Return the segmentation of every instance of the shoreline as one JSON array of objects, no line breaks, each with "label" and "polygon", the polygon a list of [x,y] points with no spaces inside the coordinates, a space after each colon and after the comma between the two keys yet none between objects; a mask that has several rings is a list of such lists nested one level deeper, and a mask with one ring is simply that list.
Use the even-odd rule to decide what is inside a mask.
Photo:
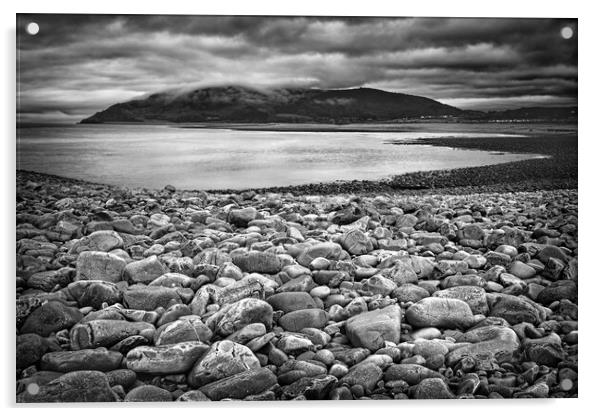
[{"label": "shoreline", "polygon": [[[299,185],[238,189],[206,189],[202,191],[218,194],[241,194],[245,192],[270,193],[290,193],[294,195],[315,194],[358,194],[369,195],[386,193],[395,194],[427,194],[431,193],[462,194],[529,191],[563,189],[577,189],[578,165],[577,137],[573,134],[554,133],[545,135],[532,135],[525,137],[491,137],[469,138],[458,137],[438,138],[421,138],[410,141],[391,142],[391,145],[401,145],[424,144],[432,146],[500,152],[510,152],[544,154],[548,158],[535,158],[521,161],[474,167],[416,172],[390,176],[380,180],[361,180],[355,179]],[[122,186],[94,182],[31,171],[17,170],[17,175],[52,179],[68,183],[86,184],[122,188]],[[137,186],[135,189],[152,189]],[[187,191],[201,191],[200,189],[191,189]]]},{"label": "shoreline", "polygon": [[469,126],[474,132],[485,133],[490,132],[494,126],[497,131],[502,131],[506,134],[552,134],[561,133],[576,134],[578,126],[576,122],[566,121],[517,121],[501,122],[465,121],[461,122],[438,120],[415,120],[417,121],[395,122],[334,124],[322,123],[211,123],[141,122],[71,123],[24,123],[16,127],[21,128],[82,126],[157,126],[188,129],[224,129],[240,131],[300,132],[389,132],[396,133],[422,131],[427,130],[431,132],[454,131],[461,131],[465,126]]},{"label": "shoreline", "polygon": [[427,129],[431,132],[454,131],[468,125],[473,129],[480,127],[483,129],[473,131],[486,133],[490,131],[493,126],[506,134],[542,133],[559,132],[569,133],[576,132],[577,124],[569,122],[510,122],[506,123],[477,121],[471,122],[466,121],[460,122],[437,120],[429,121],[423,120],[394,123],[361,123],[339,124],[299,123],[294,124],[286,123],[269,123],[265,124],[251,123],[174,123],[165,125],[172,127],[190,129],[225,129],[241,131],[301,132],[407,132],[412,132]]}]

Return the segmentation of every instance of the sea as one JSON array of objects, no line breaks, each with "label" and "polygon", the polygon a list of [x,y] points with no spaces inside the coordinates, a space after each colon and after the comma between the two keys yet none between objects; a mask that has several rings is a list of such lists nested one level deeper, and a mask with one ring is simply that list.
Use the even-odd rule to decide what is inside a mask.
[{"label": "sea", "polygon": [[134,187],[161,188],[169,184],[181,189],[241,189],[296,185],[343,180],[379,180],[410,172],[470,167],[524,160],[540,156],[532,154],[507,153],[439,147],[419,144],[395,145],[391,142],[437,137],[472,137],[509,136],[513,134],[483,131],[468,131],[455,127],[448,132],[442,127],[399,132],[375,131],[368,132],[348,131],[281,131],[243,130],[227,128],[185,128],[175,125],[124,125],[114,124],[78,125],[23,127],[17,128],[17,169],[27,170],[102,183]]}]

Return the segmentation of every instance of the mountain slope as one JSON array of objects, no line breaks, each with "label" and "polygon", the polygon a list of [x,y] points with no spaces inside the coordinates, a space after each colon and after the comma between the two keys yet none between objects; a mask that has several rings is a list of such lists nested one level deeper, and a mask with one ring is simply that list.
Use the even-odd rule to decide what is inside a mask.
[{"label": "mountain slope", "polygon": [[464,112],[457,108],[423,97],[366,88],[339,90],[301,89],[284,88],[271,90],[261,90],[236,86],[201,88],[184,93],[163,92],[150,95],[146,98],[113,105],[106,109],[82,121],[82,123],[167,121],[168,122],[250,122],[254,123],[271,122],[309,122],[342,123],[393,120],[397,119],[422,117],[461,116]]}]

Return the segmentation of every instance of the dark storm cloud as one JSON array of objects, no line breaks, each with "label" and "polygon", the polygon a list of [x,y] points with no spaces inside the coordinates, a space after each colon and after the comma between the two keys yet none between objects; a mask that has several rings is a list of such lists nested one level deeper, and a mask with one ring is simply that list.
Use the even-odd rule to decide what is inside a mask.
[{"label": "dark storm cloud", "polygon": [[[572,19],[405,18],[202,16],[83,15],[19,15],[17,22],[18,37],[19,97],[18,110],[22,121],[45,120],[77,120],[116,102],[124,101],[153,91],[219,84],[242,84],[260,87],[281,86],[304,86],[328,88],[372,87],[426,96],[460,107],[489,109],[533,105],[576,105],[577,87],[577,21]],[[34,37],[25,34],[25,27],[32,20],[40,24],[40,33]],[[568,40],[561,37],[560,30],[568,25],[576,34]]]}]

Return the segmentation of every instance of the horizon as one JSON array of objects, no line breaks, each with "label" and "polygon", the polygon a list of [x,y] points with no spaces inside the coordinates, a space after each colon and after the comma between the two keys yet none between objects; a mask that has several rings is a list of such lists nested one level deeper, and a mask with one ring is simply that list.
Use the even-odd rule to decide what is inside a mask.
[{"label": "horizon", "polygon": [[[18,124],[39,123],[74,123],[114,104],[169,90],[187,90],[212,86],[249,85],[259,90],[283,87],[333,89],[369,88],[425,97],[465,110],[496,111],[526,107],[577,107],[577,19],[357,17],[126,15],[17,14],[17,116]],[[39,33],[30,36],[25,29],[30,22],[39,23]]]}]

